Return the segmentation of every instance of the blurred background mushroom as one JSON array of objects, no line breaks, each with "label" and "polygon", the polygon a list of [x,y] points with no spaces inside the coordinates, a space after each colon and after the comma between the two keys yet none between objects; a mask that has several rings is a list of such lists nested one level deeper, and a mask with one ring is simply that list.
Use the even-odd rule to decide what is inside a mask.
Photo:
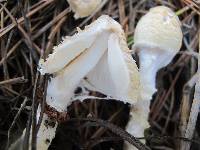
[{"label": "blurred background mushroom", "polygon": [[74,16],[76,19],[86,17],[90,15],[95,12],[95,11],[102,1],[103,0],[67,0],[71,8],[74,12],[75,14]]}]

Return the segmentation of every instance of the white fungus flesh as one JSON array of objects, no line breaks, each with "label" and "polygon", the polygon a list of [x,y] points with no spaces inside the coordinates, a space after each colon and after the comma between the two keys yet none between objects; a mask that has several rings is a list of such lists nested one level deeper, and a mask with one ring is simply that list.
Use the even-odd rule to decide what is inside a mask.
[{"label": "white fungus flesh", "polygon": [[[133,46],[134,50],[138,53],[139,59],[140,68],[139,68],[141,88],[140,93],[140,100],[141,100],[137,106],[134,106],[138,109],[131,108],[131,114],[133,114],[130,119],[127,127],[127,131],[134,134],[139,137],[143,135],[145,129],[149,127],[148,120],[148,115],[150,104],[150,100],[152,99],[152,95],[156,92],[156,74],[158,70],[167,65],[171,62],[173,58],[181,48],[182,41],[182,37],[181,24],[178,18],[175,14],[171,9],[164,6],[158,6],[153,8],[145,15],[140,19],[136,27],[134,35],[134,42],[135,42]],[[131,144],[125,143],[125,150],[132,150],[134,149]],[[137,125],[139,121],[141,126]]]},{"label": "white fungus flesh", "polygon": [[108,44],[108,50],[100,60],[96,67],[89,72],[87,76],[87,81],[98,91],[119,100],[133,104],[137,102],[138,93],[139,87],[139,79],[137,67],[134,61],[128,51],[122,50],[121,49],[120,45],[119,38],[117,34],[113,34],[109,37]]},{"label": "white fungus flesh", "polygon": [[91,47],[86,50],[81,55],[75,59],[68,65],[55,75],[55,77],[51,79],[47,88],[47,104],[55,108],[60,112],[65,111],[67,106],[71,103],[71,99],[73,96],[75,90],[78,86],[80,82],[87,74],[92,68],[94,68],[98,61],[102,56],[106,50],[107,49],[107,45],[108,37],[110,33],[108,32],[103,32],[97,36],[98,40],[95,40],[91,45]]}]

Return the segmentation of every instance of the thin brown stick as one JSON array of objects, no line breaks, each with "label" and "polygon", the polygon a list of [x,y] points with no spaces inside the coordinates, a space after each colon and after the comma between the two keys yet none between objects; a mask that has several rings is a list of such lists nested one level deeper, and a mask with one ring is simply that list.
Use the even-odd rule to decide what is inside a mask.
[{"label": "thin brown stick", "polygon": [[125,140],[129,142],[129,143],[133,145],[140,150],[150,150],[149,147],[140,142],[139,140],[127,132],[123,130],[115,125],[110,123],[109,122],[98,119],[90,118],[73,118],[72,120],[72,118],[68,121],[87,121],[101,126],[107,128],[117,135],[121,137]]},{"label": "thin brown stick", "polygon": [[125,11],[124,0],[118,0],[119,14],[120,23],[122,24],[124,21],[125,15]]},{"label": "thin brown stick", "polygon": [[[15,23],[13,23],[10,25],[1,30],[0,31],[0,37],[1,37],[12,29],[18,24],[22,23],[24,21],[24,17],[19,18],[16,22],[17,22],[17,24]],[[30,17],[40,10],[42,9],[54,1],[55,0],[49,0],[47,1],[38,7],[37,6],[34,10],[30,11],[27,15],[26,13],[26,17]]]},{"label": "thin brown stick", "polygon": [[21,105],[21,106],[14,119],[8,131],[8,135],[7,140],[8,138],[7,143],[7,149],[8,149],[10,142],[9,143],[10,137],[10,135],[13,128],[16,123],[17,120],[22,111],[26,105],[27,101],[28,101],[27,97],[26,97]]},{"label": "thin brown stick", "polygon": [[46,47],[45,55],[48,55],[53,44],[52,42],[54,37],[55,37],[56,34],[59,29],[66,19],[66,17],[63,17],[57,24],[53,29],[48,38],[49,40]]},{"label": "thin brown stick", "polygon": [[[187,128],[187,123],[189,115],[190,107],[191,106],[190,103],[190,97],[191,91],[195,84],[197,80],[198,75],[196,72],[196,74],[192,76],[192,77],[184,86],[183,91],[183,95],[181,103],[183,104],[181,104],[180,113],[180,120],[179,124],[180,136],[184,137],[186,128]],[[182,143],[185,141],[181,141],[180,144],[180,148],[181,150],[184,144]]]},{"label": "thin brown stick", "polygon": [[19,77],[11,79],[8,80],[0,81],[0,86],[3,85],[7,84],[11,84],[24,83],[28,81],[28,80],[23,77]]},{"label": "thin brown stick", "polygon": [[39,59],[36,52],[33,48],[33,43],[29,36],[28,35],[25,31],[20,24],[17,23],[15,19],[6,7],[1,4],[1,5],[4,9],[11,19],[13,23],[15,23],[18,28],[21,32],[24,37],[25,42],[28,47],[29,48],[31,53],[32,53],[33,57],[35,60],[35,62],[38,62],[38,58]]},{"label": "thin brown stick", "polygon": [[31,150],[36,150],[37,140],[36,141],[37,135],[37,121],[36,119],[37,115],[36,117],[37,113],[36,115],[37,109],[37,103],[38,105],[36,97],[37,84],[39,75],[39,72],[37,72],[35,81],[33,91],[32,107],[32,113],[31,111],[32,115],[32,130],[31,134],[32,132],[31,145]]},{"label": "thin brown stick", "polygon": [[[192,104],[192,106],[190,112],[189,119],[186,130],[185,134],[185,138],[187,138],[192,139],[194,132],[195,128],[198,115],[199,114],[200,104],[200,76],[199,71],[200,73],[200,62],[199,60],[198,63],[198,77],[195,88],[194,98]],[[191,145],[191,143],[190,142],[186,142],[186,144],[183,148],[183,150],[189,150]],[[199,50],[200,48],[200,32],[199,34]],[[199,55],[199,59],[200,61],[200,56]]]},{"label": "thin brown stick", "polygon": [[178,78],[180,75],[183,69],[184,68],[180,68],[175,77],[172,83],[171,84],[171,85],[168,91],[165,96],[160,102],[161,103],[157,105],[157,108],[155,108],[156,112],[154,112],[154,116],[153,114],[152,118],[154,121],[158,115],[159,117],[159,114],[161,110],[162,109],[165,102],[169,96],[174,87],[176,82],[177,82]]},{"label": "thin brown stick", "polygon": [[70,9],[68,9],[70,8],[66,9],[63,11],[51,21],[43,27],[34,35],[33,34],[33,39],[37,38],[38,37],[43,33],[54,24],[57,22],[69,13]]},{"label": "thin brown stick", "polygon": [[[98,129],[91,137],[91,139],[93,139],[101,136],[106,130],[102,127]],[[109,122],[113,122],[116,118],[118,114],[122,111],[122,108],[120,109],[111,116],[108,120]]]},{"label": "thin brown stick", "polygon": [[0,62],[0,67],[6,59],[10,56],[11,56],[11,55],[17,48],[22,42],[22,40],[20,40],[9,50],[8,51],[7,55],[2,58]]},{"label": "thin brown stick", "polygon": [[[68,14],[69,10],[70,9],[66,9],[62,12],[51,21],[40,29],[34,36],[33,34],[33,40],[37,39],[41,34],[42,34],[49,28],[54,24],[61,19],[66,15]],[[0,66],[2,65],[6,58],[10,57],[11,55],[17,48],[22,42],[22,40],[20,40],[9,50],[8,51],[8,52],[6,56],[7,57],[3,57],[0,62]],[[39,51],[35,44],[34,43],[36,49],[38,50],[36,51]]]}]

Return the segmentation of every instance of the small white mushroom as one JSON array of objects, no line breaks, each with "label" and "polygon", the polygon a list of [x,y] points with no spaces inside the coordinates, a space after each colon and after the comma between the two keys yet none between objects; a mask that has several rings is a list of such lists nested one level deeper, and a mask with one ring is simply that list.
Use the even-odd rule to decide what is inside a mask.
[{"label": "small white mushroom", "polygon": [[[124,32],[120,24],[108,16],[101,16],[94,22],[83,30],[71,37],[67,37],[61,44],[54,48],[54,52],[48,57],[46,61],[40,59],[39,66],[39,71],[43,74],[48,73],[53,74],[53,76],[48,83],[46,100],[47,104],[61,112],[66,110],[68,105],[70,105],[73,100],[74,95],[74,91],[79,85],[87,82],[88,84],[84,84],[87,88],[91,87],[97,91],[116,99],[133,104],[137,102],[139,90],[139,72],[134,60],[132,58],[126,42]],[[47,148],[50,144],[45,142],[48,138],[50,142],[54,136],[57,123],[54,128],[49,128],[44,125],[45,121],[43,121],[38,134],[38,140],[42,141],[44,142],[38,142],[38,147],[44,147],[45,143]],[[47,131],[52,134],[46,134]],[[84,77],[88,78],[84,81]]]},{"label": "small white mushroom", "polygon": [[90,15],[94,12],[101,2],[103,0],[67,0],[71,8],[75,13],[74,17],[77,19],[77,18],[81,18],[86,17]]},{"label": "small white mushroom", "polygon": [[[132,112],[133,116],[131,118],[127,127],[127,131],[131,133],[136,136],[143,136],[144,129],[149,127],[148,122],[148,117],[150,101],[152,99],[152,95],[156,92],[156,74],[158,70],[164,67],[170,63],[173,58],[177,53],[181,47],[182,41],[182,37],[181,24],[178,18],[172,10],[164,6],[159,6],[154,8],[153,8],[145,15],[141,18],[136,27],[134,35],[134,41],[135,43],[133,47],[139,55],[139,60],[140,66],[139,73],[140,71],[141,92],[141,96],[138,107],[136,105],[136,109],[132,108]],[[128,143],[126,149],[133,149]]]}]

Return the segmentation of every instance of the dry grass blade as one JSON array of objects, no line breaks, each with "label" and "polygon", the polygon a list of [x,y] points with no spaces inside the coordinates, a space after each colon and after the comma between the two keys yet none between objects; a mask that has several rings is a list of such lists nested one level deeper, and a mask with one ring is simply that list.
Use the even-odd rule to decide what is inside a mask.
[{"label": "dry grass blade", "polygon": [[[197,118],[199,113],[200,105],[200,77],[199,70],[200,66],[200,62],[199,60],[198,62],[198,76],[197,81],[195,87],[194,100],[193,98],[192,106],[190,112],[189,118],[186,130],[185,135],[186,138],[191,139],[193,138],[195,129],[197,122]],[[183,147],[184,150],[186,150],[190,149],[191,144],[190,142],[186,142],[184,146]],[[199,34],[199,50],[200,48],[200,32]],[[200,61],[200,56],[199,55],[199,59]]]},{"label": "dry grass blade", "polygon": [[72,118],[68,121],[88,121],[95,124],[100,125],[100,126],[108,128],[110,130],[121,137],[125,140],[127,141],[131,144],[138,148],[140,150],[149,150],[149,148],[142,143],[136,138],[127,132],[122,130],[113,124],[109,123],[109,122],[98,119],[90,118],[86,118],[76,119],[78,118],[72,119]]},{"label": "dry grass blade", "polygon": [[[8,26],[3,29],[0,30],[0,37],[1,37],[15,27],[16,25],[22,23],[24,20],[23,16],[21,19],[20,17],[17,21],[16,20],[17,24],[15,23],[12,24]],[[43,1],[44,2],[46,2],[40,5],[37,6],[39,7],[37,7],[31,11],[26,15],[26,17],[30,17],[40,10],[41,9],[42,9],[54,1],[55,0],[50,0],[46,1],[47,2]]]},{"label": "dry grass blade", "polygon": [[0,81],[0,85],[9,84],[23,83],[27,82],[29,80],[25,79],[23,78],[25,77],[19,77],[15,78],[2,81]]},{"label": "dry grass blade", "polygon": [[191,0],[183,0],[183,2],[196,12],[199,16],[200,14],[200,6],[196,4],[196,3]]},{"label": "dry grass blade", "polygon": [[23,110],[26,105],[26,104],[28,100],[29,99],[25,98],[22,104],[21,105],[21,106],[14,119],[10,127],[9,126],[8,134],[7,147],[6,145],[7,149],[6,147],[7,150],[10,144],[10,142],[9,142],[12,129],[16,123],[17,120],[19,116]]}]

